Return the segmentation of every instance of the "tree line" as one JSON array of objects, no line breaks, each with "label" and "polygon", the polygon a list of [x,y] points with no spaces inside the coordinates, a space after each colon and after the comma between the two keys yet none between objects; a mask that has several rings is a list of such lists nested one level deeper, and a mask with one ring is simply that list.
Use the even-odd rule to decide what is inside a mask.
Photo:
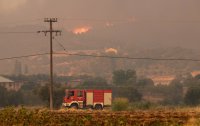
[{"label": "tree line", "polygon": [[[147,94],[152,97],[159,96],[163,99],[156,103],[162,105],[180,105],[195,106],[200,104],[200,75],[193,77],[191,75],[187,75],[177,77],[168,85],[154,85],[154,81],[149,78],[144,78],[138,77],[136,71],[132,69],[126,70],[117,70],[113,72],[112,77],[112,82],[110,83],[103,77],[84,76],[80,76],[62,77],[55,76],[54,93],[54,106],[58,108],[61,106],[65,92],[65,88],[92,89],[112,89],[113,93],[113,98],[127,98],[131,103],[137,102],[141,102],[145,100],[144,97]],[[37,75],[31,75],[27,76],[23,75],[17,76],[6,76],[15,81],[19,81],[23,80],[24,84],[19,91],[7,91],[4,87],[0,86],[0,97],[1,101],[0,103],[0,107],[11,106],[25,105],[30,106],[39,106],[43,105],[48,106],[49,104],[48,75]],[[81,77],[82,83],[76,86],[72,87],[68,87],[63,83],[76,79],[80,79]],[[46,83],[41,86],[41,81]]]}]

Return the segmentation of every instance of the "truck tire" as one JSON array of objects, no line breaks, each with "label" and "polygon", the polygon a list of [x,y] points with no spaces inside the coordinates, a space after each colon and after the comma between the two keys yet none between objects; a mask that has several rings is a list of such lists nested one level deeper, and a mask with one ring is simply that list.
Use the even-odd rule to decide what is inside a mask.
[{"label": "truck tire", "polygon": [[78,105],[76,104],[71,104],[70,108],[74,109],[78,109]]},{"label": "truck tire", "polygon": [[101,104],[97,104],[96,106],[95,104],[95,110],[103,110],[103,108]]}]

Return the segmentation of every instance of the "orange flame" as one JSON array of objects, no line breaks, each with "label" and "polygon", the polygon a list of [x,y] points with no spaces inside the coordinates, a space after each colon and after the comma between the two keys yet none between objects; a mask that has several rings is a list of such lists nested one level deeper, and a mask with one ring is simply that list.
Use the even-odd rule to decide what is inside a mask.
[{"label": "orange flame", "polygon": [[111,27],[115,25],[114,24],[109,22],[107,22],[106,25],[107,27]]},{"label": "orange flame", "polygon": [[77,35],[80,34],[86,33],[90,31],[91,29],[91,27],[87,26],[83,26],[85,27],[81,27],[73,29],[72,32]]},{"label": "orange flame", "polygon": [[117,54],[118,52],[118,50],[114,48],[108,48],[104,51],[107,53],[112,53]]}]

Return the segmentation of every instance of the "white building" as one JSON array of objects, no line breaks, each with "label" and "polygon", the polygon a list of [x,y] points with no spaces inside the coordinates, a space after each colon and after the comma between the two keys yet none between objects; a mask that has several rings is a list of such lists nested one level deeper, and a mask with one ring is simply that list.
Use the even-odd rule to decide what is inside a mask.
[{"label": "white building", "polygon": [[15,82],[7,78],[0,76],[0,86],[4,87],[8,90],[10,91],[11,90],[17,91],[21,88],[22,84],[23,83]]},{"label": "white building", "polygon": [[156,85],[160,85],[158,84],[165,85],[169,85],[175,78],[175,76],[169,75],[167,76],[149,76],[149,79],[150,77],[153,81],[155,86]]}]

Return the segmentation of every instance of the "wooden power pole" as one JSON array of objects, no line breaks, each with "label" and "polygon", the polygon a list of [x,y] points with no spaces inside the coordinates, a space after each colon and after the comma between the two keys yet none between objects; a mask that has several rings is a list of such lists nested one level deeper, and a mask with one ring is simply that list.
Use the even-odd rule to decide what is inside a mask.
[{"label": "wooden power pole", "polygon": [[53,110],[53,81],[54,83],[53,78],[53,33],[55,33],[57,37],[58,34],[61,35],[61,30],[53,30],[53,23],[57,22],[57,18],[46,18],[45,17],[44,22],[46,22],[50,24],[50,29],[48,30],[42,31],[38,31],[38,33],[43,32],[45,35],[46,37],[47,33],[50,33],[50,79],[49,90],[50,110]]}]

